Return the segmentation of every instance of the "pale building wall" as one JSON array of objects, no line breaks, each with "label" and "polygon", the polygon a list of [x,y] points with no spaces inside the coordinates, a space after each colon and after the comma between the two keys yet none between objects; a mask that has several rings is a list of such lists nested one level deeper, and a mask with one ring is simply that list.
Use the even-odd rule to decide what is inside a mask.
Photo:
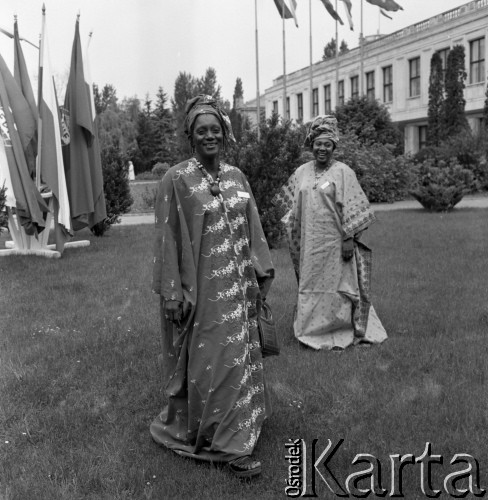
[{"label": "pale building wall", "polygon": [[[488,0],[473,0],[457,8],[443,13],[389,35],[366,41],[363,50],[363,64],[361,65],[360,48],[354,48],[344,55],[313,64],[313,88],[319,88],[319,114],[325,113],[324,85],[331,84],[332,110],[338,102],[337,82],[344,79],[344,96],[346,101],[351,98],[351,77],[358,76],[360,87],[362,82],[364,95],[366,91],[366,72],[375,71],[375,97],[383,103],[383,68],[390,65],[393,69],[393,101],[385,104],[389,110],[393,121],[405,128],[405,149],[408,153],[417,151],[419,146],[418,127],[427,124],[428,92],[431,56],[435,52],[461,43],[465,48],[465,58],[468,75],[465,92],[466,108],[469,123],[477,130],[484,106],[486,86],[486,72],[488,68]],[[311,121],[310,80],[310,68],[306,67],[287,75],[287,95],[290,99],[290,118],[294,120],[298,119],[297,95],[301,93],[303,97],[303,122]],[[481,82],[469,84],[470,41],[483,37],[485,38],[485,79]],[[274,102],[278,102],[278,113],[284,117],[283,96],[283,79],[282,75],[273,81],[273,85],[266,90],[259,102],[268,118],[273,111]],[[409,97],[409,59],[420,57],[420,96]],[[245,104],[251,108],[256,105],[256,100]]]}]

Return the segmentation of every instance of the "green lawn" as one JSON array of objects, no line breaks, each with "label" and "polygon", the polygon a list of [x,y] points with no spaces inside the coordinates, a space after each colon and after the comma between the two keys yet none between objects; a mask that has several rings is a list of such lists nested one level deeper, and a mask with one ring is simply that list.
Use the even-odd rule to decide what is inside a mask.
[{"label": "green lawn", "polygon": [[[318,439],[317,450],[320,454],[328,441],[345,440],[329,466],[341,483],[359,467],[351,464],[357,453],[372,453],[381,461],[383,487],[389,488],[390,453],[421,455],[429,441],[433,452],[444,456],[444,465],[433,465],[433,486],[442,490],[442,480],[456,468],[449,463],[455,453],[469,453],[479,461],[482,486],[487,487],[488,455],[485,436],[488,423],[487,361],[488,305],[488,209],[458,209],[449,214],[433,214],[418,210],[378,212],[378,222],[365,233],[364,240],[374,248],[373,303],[390,337],[385,344],[371,348],[352,348],[342,353],[313,351],[302,347],[293,339],[291,326],[296,286],[286,249],[273,250],[277,277],[269,297],[282,334],[283,354],[265,361],[274,412],[263,430],[255,455],[263,462],[263,475],[251,482],[243,482],[218,469],[181,458],[153,443],[147,428],[164,402],[158,365],[159,341],[158,299],[150,292],[153,226],[114,226],[103,238],[95,238],[86,230],[77,236],[91,241],[90,247],[67,249],[61,259],[10,256],[0,260],[0,500],[110,499],[214,499],[283,498],[288,471],[284,445],[289,438]],[[404,468],[403,488],[406,499],[426,498],[420,490],[420,464]],[[317,476],[316,491],[320,498],[335,498]]]},{"label": "green lawn", "polygon": [[154,210],[154,197],[157,191],[158,183],[160,181],[147,181],[145,182],[130,182],[130,190],[133,200],[130,212],[131,214],[140,213],[146,213]]}]

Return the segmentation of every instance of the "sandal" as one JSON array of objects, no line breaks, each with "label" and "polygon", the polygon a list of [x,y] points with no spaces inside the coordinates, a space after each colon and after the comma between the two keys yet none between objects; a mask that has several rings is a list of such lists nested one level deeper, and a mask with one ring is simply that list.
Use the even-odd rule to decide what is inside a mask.
[{"label": "sandal", "polygon": [[228,463],[228,466],[231,472],[238,477],[252,477],[261,474],[261,462],[252,458],[251,456],[244,456],[233,460]]}]

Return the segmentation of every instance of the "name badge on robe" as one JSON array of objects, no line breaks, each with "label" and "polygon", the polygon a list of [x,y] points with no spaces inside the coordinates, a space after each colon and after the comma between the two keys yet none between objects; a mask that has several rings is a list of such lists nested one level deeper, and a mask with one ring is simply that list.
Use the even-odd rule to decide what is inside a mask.
[{"label": "name badge on robe", "polygon": [[321,188],[319,189],[324,189],[330,185],[330,183],[331,182],[327,181],[319,187]]},{"label": "name badge on robe", "polygon": [[237,190],[237,195],[242,198],[250,198],[250,194],[248,192],[238,191]]}]

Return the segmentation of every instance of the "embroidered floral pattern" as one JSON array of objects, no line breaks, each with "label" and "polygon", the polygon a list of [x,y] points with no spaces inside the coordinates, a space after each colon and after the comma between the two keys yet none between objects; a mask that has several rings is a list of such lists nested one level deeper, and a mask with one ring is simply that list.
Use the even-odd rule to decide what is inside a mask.
[{"label": "embroidered floral pattern", "polygon": [[[255,295],[258,286],[254,269],[256,265],[264,269],[270,269],[269,253],[259,223],[259,217],[253,198],[240,195],[239,191],[249,193],[250,189],[241,171],[223,162],[220,167],[220,194],[213,196],[210,192],[210,185],[194,161],[190,160],[177,168],[163,195],[166,205],[160,203],[157,215],[163,220],[179,207],[178,224],[188,224],[178,236],[178,243],[171,232],[163,230],[161,239],[168,254],[163,253],[158,265],[168,258],[161,273],[166,293],[177,292],[180,300],[189,293],[192,298],[197,297],[190,336],[180,335],[174,353],[168,353],[167,358],[175,368],[170,386],[172,394],[169,403],[174,409],[165,413],[161,422],[166,430],[158,440],[178,450],[182,445],[173,437],[177,435],[198,455],[200,446],[218,451],[221,443],[225,443],[225,453],[240,455],[244,452],[251,452],[259,435],[265,412],[263,366],[257,334]],[[181,246],[186,253],[185,259],[198,247],[195,258],[197,280],[193,281],[188,277],[175,279],[174,274],[181,262]],[[228,414],[234,412],[232,428],[218,424],[219,414]],[[188,359],[188,368],[178,369],[182,360],[179,349],[184,352],[199,352]],[[233,396],[229,398],[224,391],[230,389]],[[250,234],[256,234],[256,241],[251,241]],[[174,412],[183,407],[183,414]],[[187,286],[184,296],[181,287]],[[215,385],[214,380],[225,380]],[[188,338],[188,351],[184,345]],[[175,189],[177,196],[170,194]]]}]

